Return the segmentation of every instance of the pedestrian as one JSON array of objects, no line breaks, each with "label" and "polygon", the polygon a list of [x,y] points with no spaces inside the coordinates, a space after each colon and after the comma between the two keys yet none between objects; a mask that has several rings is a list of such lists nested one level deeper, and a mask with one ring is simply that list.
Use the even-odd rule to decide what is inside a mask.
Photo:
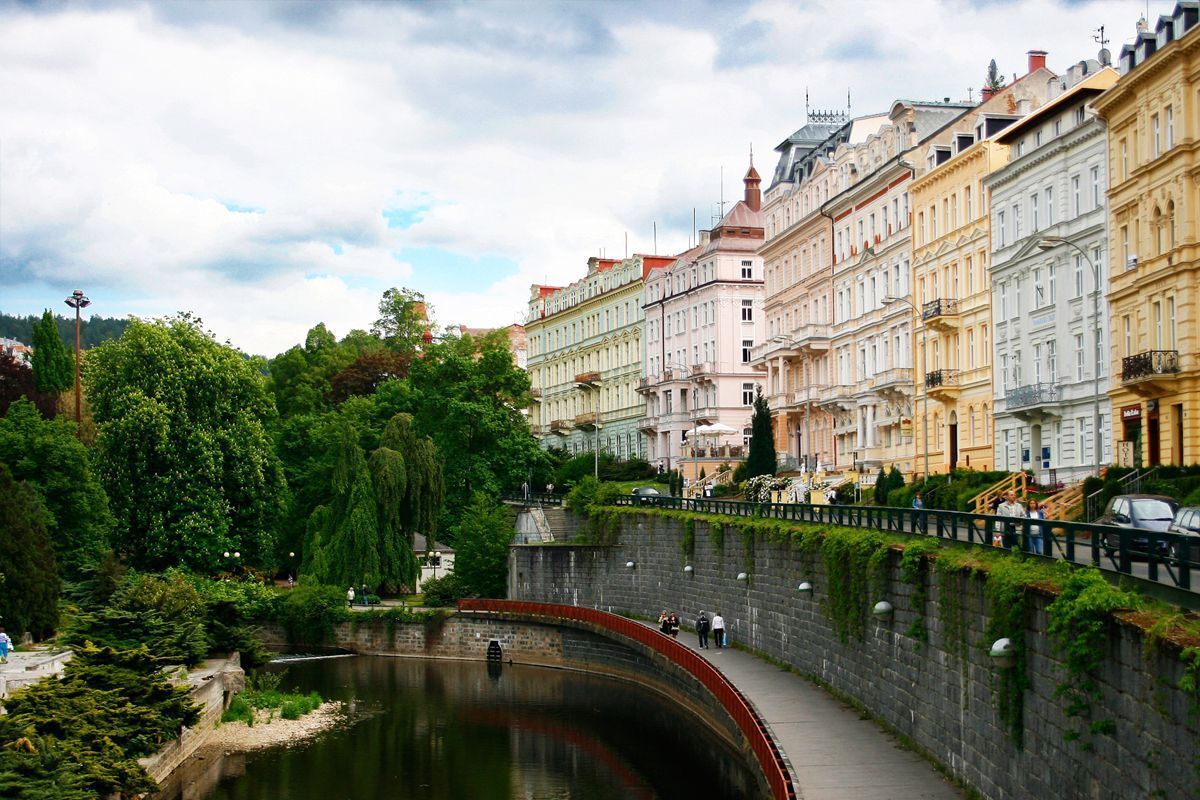
[{"label": "pedestrian", "polygon": [[668,619],[668,623],[669,633],[673,638],[677,639],[680,627],[680,620],[675,612],[671,612]]},{"label": "pedestrian", "polygon": [[922,495],[920,492],[916,492],[912,504],[912,508],[918,510],[923,509],[923,504]]},{"label": "pedestrian", "polygon": [[719,611],[716,611],[712,619],[712,628],[714,643],[717,649],[721,649],[725,647],[725,622]]},{"label": "pedestrian", "polygon": [[[1043,554],[1043,534],[1042,525],[1035,523],[1031,523],[1029,533],[1029,552],[1040,555]],[[1032,519],[1042,520],[1046,519],[1046,513],[1041,504],[1035,499],[1031,498],[1027,501],[1026,508],[1026,516]]]},{"label": "pedestrian", "polygon": [[530,495],[530,488],[528,482],[523,482],[522,489],[523,499],[529,500]]},{"label": "pedestrian", "polygon": [[555,490],[555,484],[552,482],[547,485],[547,493],[549,494],[553,494]]},{"label": "pedestrian", "polygon": [[[1020,518],[1026,515],[1025,509],[1017,500],[1015,490],[1010,489],[1005,493],[1003,502],[998,505],[996,512],[998,516],[1013,518]],[[1015,530],[1014,522],[997,522],[995,531],[993,533],[993,546],[1002,547],[1007,547],[1011,546]]]},{"label": "pedestrian", "polygon": [[353,586],[349,587],[346,595],[349,607],[353,607],[355,599],[356,594]]},{"label": "pedestrian", "polygon": [[3,627],[0,627],[0,663],[7,663],[10,650],[13,645],[12,640]]},{"label": "pedestrian", "polygon": [[295,585],[295,580],[293,575],[289,573],[287,578],[288,588],[293,589]]},{"label": "pedestrian", "polygon": [[700,611],[696,621],[696,629],[698,637],[700,649],[708,649],[708,635],[711,625],[710,621],[704,611]]},{"label": "pedestrian", "polygon": [[368,585],[364,582],[361,588],[361,602],[363,606],[369,606],[369,592]]},{"label": "pedestrian", "polygon": [[669,635],[669,619],[668,612],[664,609],[661,613],[658,622],[660,631],[665,634]]}]

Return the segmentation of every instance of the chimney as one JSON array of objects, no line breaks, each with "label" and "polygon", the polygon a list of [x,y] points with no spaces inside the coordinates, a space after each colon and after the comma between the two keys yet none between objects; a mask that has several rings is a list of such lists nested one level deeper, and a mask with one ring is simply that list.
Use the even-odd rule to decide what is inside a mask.
[{"label": "chimney", "polygon": [[1031,50],[1027,52],[1028,58],[1028,73],[1032,73],[1039,69],[1046,68],[1046,62],[1047,52],[1039,50]]},{"label": "chimney", "polygon": [[761,178],[755,169],[751,160],[750,167],[744,178],[744,201],[749,208],[756,213],[761,210],[761,192],[760,188]]},{"label": "chimney", "polygon": [[991,99],[995,94],[995,90],[990,87],[985,86],[981,90],[981,102],[985,102]]},{"label": "chimney", "polygon": [[705,245],[709,244],[711,232],[708,230],[699,230],[699,245]]}]

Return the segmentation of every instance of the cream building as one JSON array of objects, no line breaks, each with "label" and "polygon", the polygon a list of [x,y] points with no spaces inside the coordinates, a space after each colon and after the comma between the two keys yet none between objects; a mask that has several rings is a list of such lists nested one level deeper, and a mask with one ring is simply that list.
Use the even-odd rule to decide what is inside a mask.
[{"label": "cream building", "polygon": [[1108,129],[1109,221],[1108,230],[1112,269],[1109,278],[1110,358],[1112,411],[1119,424],[1115,433],[1117,462],[1137,465],[1200,463],[1200,292],[1200,232],[1197,221],[1200,214],[1200,11],[1195,3],[1179,3],[1169,16],[1160,17],[1154,31],[1143,26],[1134,45],[1123,48],[1119,61],[1120,79],[1093,103]]},{"label": "cream building", "polygon": [[771,185],[765,195],[766,238],[760,250],[764,262],[766,339],[753,353],[753,365],[763,373],[764,391],[773,414],[776,452],[784,470],[833,463],[832,415],[818,403],[821,390],[828,385],[830,372],[830,329],[832,301],[832,220],[821,212],[822,204],[838,191],[837,174],[830,168],[834,152],[841,144],[860,144],[886,122],[884,114],[851,120],[843,112],[809,112],[806,124],[775,148],[780,155]]},{"label": "cream building", "polygon": [[[751,354],[764,337],[762,259],[756,252],[764,237],[761,213],[760,177],[752,164],[744,179],[744,200],[738,201],[711,232],[705,232],[700,244],[667,264],[647,272],[643,297],[645,319],[646,369],[639,388],[647,397],[647,414],[641,425],[647,440],[647,459],[664,469],[678,469],[689,479],[697,478],[702,467],[711,475],[715,466],[743,459],[757,376],[751,364]],[[721,425],[735,433],[698,436],[699,427]]]},{"label": "cream building", "polygon": [[[923,173],[910,188],[915,223],[913,230],[914,327],[918,356],[914,380],[915,444],[922,457],[918,469],[938,473],[960,468],[990,470],[993,466],[992,306],[988,266],[991,247],[989,206],[983,179],[1008,162],[1008,147],[995,137],[1045,102],[1059,78],[1045,66],[1046,52],[1029,51],[1027,74],[997,92],[984,91],[985,99],[916,152]],[[1038,190],[1027,211],[1032,228],[1045,227],[1062,197]]]},{"label": "cream building", "polygon": [[673,258],[637,255],[623,260],[590,258],[585,276],[566,287],[532,286],[525,328],[533,403],[529,411],[530,427],[545,448],[558,447],[575,454],[599,449],[619,458],[645,457],[645,445],[640,428],[646,405],[637,388],[643,373],[643,280],[650,270],[670,264]]},{"label": "cream building", "polygon": [[[994,433],[995,468],[1011,471],[1031,469],[1040,483],[1074,483],[1111,461],[1108,391],[1107,305],[1103,297],[1107,260],[1107,148],[1104,127],[1089,106],[1094,99],[1117,81],[1117,71],[1088,60],[1071,67],[1061,81],[1052,82],[1053,97],[1037,111],[997,135],[996,142],[1008,148],[1009,162],[983,181],[991,201],[992,250],[989,271],[992,294]],[[1097,416],[1101,438],[1099,452],[1096,447]]]}]

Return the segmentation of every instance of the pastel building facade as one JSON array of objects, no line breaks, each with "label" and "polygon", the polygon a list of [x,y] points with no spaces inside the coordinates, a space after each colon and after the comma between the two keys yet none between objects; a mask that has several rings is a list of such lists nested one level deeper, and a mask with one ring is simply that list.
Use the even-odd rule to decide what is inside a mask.
[{"label": "pastel building facade", "polygon": [[[764,337],[762,261],[757,251],[763,240],[760,177],[752,164],[744,179],[744,198],[736,203],[715,228],[703,234],[699,245],[646,273],[642,302],[645,320],[645,372],[638,387],[646,399],[646,416],[641,425],[647,441],[647,459],[664,469],[678,469],[691,480],[698,476],[700,469],[743,459],[758,376],[751,364],[751,354]],[[699,427],[721,425],[734,433],[700,436]]]},{"label": "pastel building facade", "polygon": [[645,400],[637,390],[644,371],[642,290],[644,277],[651,269],[668,265],[674,259],[637,255],[624,259],[589,258],[585,276],[566,287],[532,286],[525,328],[532,401],[529,411],[530,428],[545,448],[564,448],[573,455],[598,449],[619,458],[644,457],[647,449],[640,429],[645,412]]},{"label": "pastel building facade", "polygon": [[1108,392],[1110,375],[1107,352],[1108,310],[1103,296],[1107,286],[1107,147],[1104,127],[1089,105],[1117,81],[1117,71],[1088,60],[1073,66],[1051,87],[1056,95],[1032,114],[1003,131],[995,141],[1008,149],[1009,162],[983,180],[991,198],[991,262],[989,268],[994,346],[992,385],[995,428],[995,469],[1032,470],[1040,483],[1074,483],[1112,460]]},{"label": "pastel building facade", "polygon": [[753,364],[761,373],[764,393],[772,410],[776,450],[782,467],[808,469],[833,462],[833,416],[820,403],[820,392],[830,383],[830,324],[832,320],[832,220],[822,212],[822,205],[839,190],[837,174],[831,167],[834,153],[841,144],[860,144],[887,119],[881,115],[850,120],[846,114],[829,112],[809,114],[805,125],[776,147],[780,159],[765,196],[764,215],[766,234],[760,253],[764,261],[766,340],[754,350]]},{"label": "pastel building facade", "polygon": [[1093,102],[1108,131],[1108,219],[1110,348],[1110,395],[1115,425],[1115,461],[1132,466],[1200,463],[1200,283],[1200,184],[1200,78],[1200,3],[1178,3],[1170,15],[1160,17],[1154,29],[1143,25],[1134,44],[1123,47],[1119,60],[1120,79]]},{"label": "pastel building facade", "polygon": [[[1044,103],[1058,77],[1045,66],[1046,52],[1029,51],[1027,73],[1002,90],[984,90],[982,102],[957,119],[916,153],[922,174],[912,183],[913,231],[914,330],[917,347],[917,369],[914,376],[915,446],[922,454],[919,470],[940,473],[959,468],[991,470],[994,462],[992,351],[993,324],[989,275],[991,220],[984,179],[1008,161],[1008,147],[995,137]],[[1052,212],[1037,207],[1042,198],[1040,191],[1028,213],[1045,221]]]},{"label": "pastel building facade", "polygon": [[909,186],[918,167],[912,162],[944,128],[971,108],[969,103],[897,101],[891,106],[886,123],[859,144],[842,144],[835,152],[831,167],[836,177],[838,193],[823,204],[821,212],[832,219],[832,317],[830,329],[830,382],[818,392],[818,404],[833,417],[833,466],[839,470],[872,471],[895,466],[907,475],[914,470],[915,453],[912,440],[913,388],[912,289],[911,285],[912,227]]}]

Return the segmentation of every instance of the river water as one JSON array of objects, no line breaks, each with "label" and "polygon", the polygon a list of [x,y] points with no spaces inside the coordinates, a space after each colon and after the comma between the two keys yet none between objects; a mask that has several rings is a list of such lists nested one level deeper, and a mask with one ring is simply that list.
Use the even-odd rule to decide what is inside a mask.
[{"label": "river water", "polygon": [[192,765],[184,785],[162,793],[159,800],[454,800],[574,800],[742,798],[753,796],[754,778],[741,760],[695,717],[658,694],[635,684],[599,676],[539,667],[362,656],[288,663],[284,685],[348,702],[349,723],[302,745],[266,750]]}]

